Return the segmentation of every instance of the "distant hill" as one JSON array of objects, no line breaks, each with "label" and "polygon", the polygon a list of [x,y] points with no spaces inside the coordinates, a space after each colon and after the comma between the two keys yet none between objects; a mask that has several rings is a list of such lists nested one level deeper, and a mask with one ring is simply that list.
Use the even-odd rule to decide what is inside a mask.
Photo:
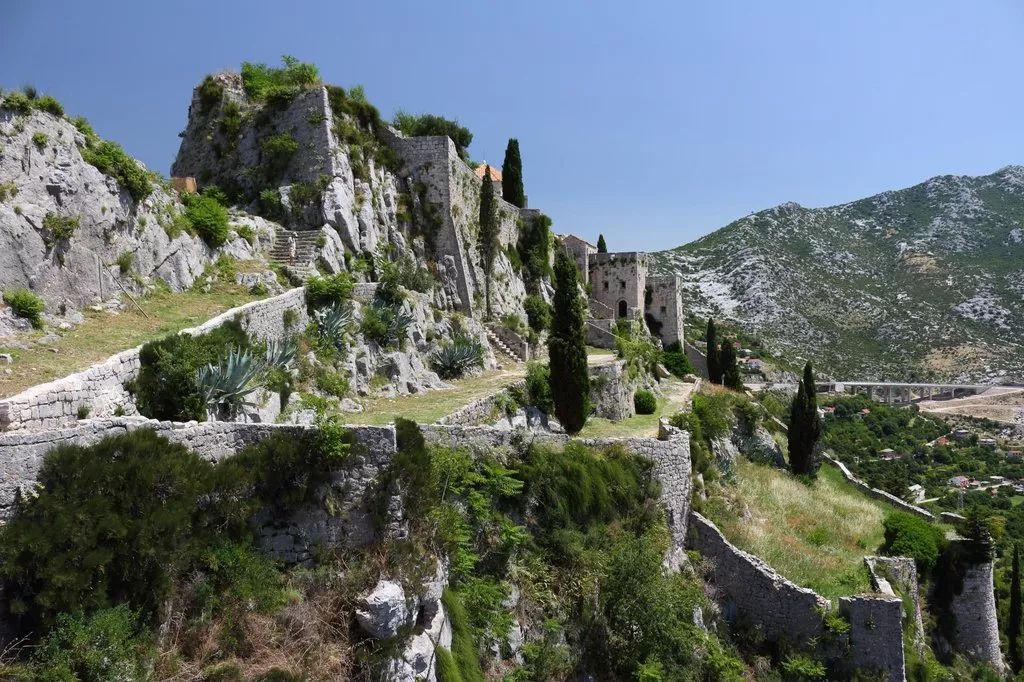
[{"label": "distant hill", "polygon": [[687,285],[683,303],[699,315],[713,314],[733,321],[762,340],[772,351],[814,359],[822,373],[845,379],[861,378],[1024,381],[1024,166],[1009,166],[985,177],[939,176],[917,185],[834,207],[808,209],[791,202],[742,218],[690,244],[653,254],[655,270],[677,272]]}]

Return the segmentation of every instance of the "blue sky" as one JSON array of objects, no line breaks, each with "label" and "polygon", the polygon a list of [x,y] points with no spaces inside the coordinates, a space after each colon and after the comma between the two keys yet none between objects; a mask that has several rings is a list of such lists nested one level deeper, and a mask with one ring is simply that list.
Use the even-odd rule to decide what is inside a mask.
[{"label": "blue sky", "polygon": [[191,89],[208,72],[236,68],[243,60],[275,63],[283,53],[317,63],[325,80],[345,86],[360,84],[386,117],[398,109],[456,117],[475,133],[471,156],[499,165],[508,136],[520,138],[529,203],[550,213],[557,229],[594,237],[604,231],[611,249],[662,249],[687,242],[750,212],[792,200],[807,206],[829,205],[916,183],[936,174],[982,174],[1024,160],[1024,93],[1019,72],[1024,60],[1024,5],[1017,0],[784,1],[648,2],[563,1],[383,2],[158,2],[5,0],[0,25],[0,85],[9,88],[31,83],[62,100],[70,113],[87,116],[102,135],[116,140],[152,168],[168,173],[184,125]]}]

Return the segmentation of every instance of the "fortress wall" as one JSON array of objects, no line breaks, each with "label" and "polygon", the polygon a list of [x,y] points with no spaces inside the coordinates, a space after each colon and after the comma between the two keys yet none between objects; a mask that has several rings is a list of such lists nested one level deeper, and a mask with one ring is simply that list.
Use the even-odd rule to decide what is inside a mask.
[{"label": "fortress wall", "polygon": [[647,289],[650,293],[650,302],[646,304],[646,314],[650,314],[661,325],[659,336],[664,346],[684,342],[683,323],[683,312],[678,275],[658,277],[652,276],[647,277]]},{"label": "fortress wall", "polygon": [[909,503],[886,491],[871,487],[866,483],[855,476],[845,464],[827,454],[823,454],[824,459],[838,468],[846,480],[870,497],[887,503],[902,511],[918,516],[932,522],[936,520],[935,515],[927,510]]},{"label": "fortress wall", "polygon": [[[87,408],[89,417],[110,417],[119,406],[127,416],[138,413],[124,385],[136,377],[140,368],[139,355],[141,346],[117,354],[84,370],[32,388],[0,401],[0,431],[58,429],[72,425],[78,421],[78,408]],[[194,328],[186,329],[180,333],[196,335],[204,334],[232,319],[238,319],[246,331],[258,340],[281,340],[287,336],[284,324],[284,311],[294,310],[296,314],[293,330],[302,330],[308,322],[304,301],[304,289],[296,288],[274,297],[251,302],[229,310]]]},{"label": "fortress wall", "polygon": [[850,623],[848,652],[842,658],[842,664],[852,671],[879,671],[889,682],[902,682],[905,678],[905,664],[903,646],[903,603],[899,597],[892,595],[860,595],[852,597],[840,597],[839,602],[839,611]]},{"label": "fortress wall", "polygon": [[437,424],[449,425],[473,426],[486,424],[498,416],[505,402],[510,399],[512,390],[525,390],[525,379],[514,383],[501,390],[473,401],[452,413],[438,420]]},{"label": "fortress wall", "polygon": [[[993,586],[994,564],[992,560],[973,563],[968,561],[962,568],[962,579],[959,591],[954,591],[949,607],[953,620],[953,649],[973,661],[987,664],[998,670],[1003,670],[996,606]],[[962,557],[970,557],[970,550],[958,551],[953,552]],[[966,542],[957,540],[950,544],[962,544]]]}]

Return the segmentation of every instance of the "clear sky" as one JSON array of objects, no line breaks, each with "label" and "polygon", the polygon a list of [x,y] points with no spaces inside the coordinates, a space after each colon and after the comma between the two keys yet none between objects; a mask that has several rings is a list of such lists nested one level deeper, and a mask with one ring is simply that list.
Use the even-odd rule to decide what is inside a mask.
[{"label": "clear sky", "polygon": [[387,118],[398,108],[454,117],[473,131],[472,158],[500,165],[508,136],[520,138],[529,203],[551,214],[557,231],[573,231],[592,238],[604,231],[610,248],[655,249],[682,244],[755,210],[794,200],[806,206],[830,205],[913,184],[937,174],[981,174],[1024,161],[1024,4],[1017,0],[898,0],[734,2],[558,0],[344,2],[194,1],[163,2],[0,0],[0,86],[11,88],[30,83],[60,99],[71,114],[87,116],[100,134],[118,141],[152,168],[167,174],[185,124],[191,89],[208,72],[237,68],[243,60],[276,63],[284,53],[317,63],[325,80],[345,86],[360,84]]}]

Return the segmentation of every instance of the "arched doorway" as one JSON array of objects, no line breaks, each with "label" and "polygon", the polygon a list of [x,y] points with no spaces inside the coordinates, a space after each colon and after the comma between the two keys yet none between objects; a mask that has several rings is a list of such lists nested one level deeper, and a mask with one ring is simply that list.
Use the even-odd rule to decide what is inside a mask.
[{"label": "arched doorway", "polygon": [[627,317],[628,312],[628,308],[626,300],[620,300],[618,304],[618,317],[623,318]]}]

